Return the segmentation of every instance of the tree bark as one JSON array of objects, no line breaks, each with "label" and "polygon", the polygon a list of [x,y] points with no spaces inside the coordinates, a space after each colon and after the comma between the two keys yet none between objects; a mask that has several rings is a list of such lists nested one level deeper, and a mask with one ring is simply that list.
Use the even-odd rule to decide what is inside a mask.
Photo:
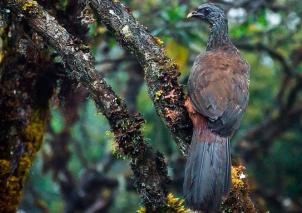
[{"label": "tree bark", "polygon": [[131,162],[131,167],[134,173],[136,186],[139,193],[143,199],[144,203],[148,209],[156,209],[165,206],[166,200],[166,186],[169,180],[167,176],[167,170],[163,155],[158,152],[155,153],[145,141],[141,131],[141,127],[144,122],[143,118],[138,114],[129,114],[125,105],[122,101],[107,84],[104,80],[96,71],[89,50],[83,47],[78,40],[74,39],[63,27],[59,25],[55,18],[46,12],[37,2],[28,0],[18,1],[12,1],[8,0],[7,3],[15,13],[21,13],[32,28],[42,36],[47,43],[57,50],[70,70],[67,75],[84,85],[95,102],[97,109],[105,115],[109,122],[120,151],[123,155],[130,158]]},{"label": "tree bark", "polygon": [[[23,186],[33,160],[42,143],[45,124],[48,117],[49,108],[48,103],[52,93],[55,82],[51,73],[56,69],[51,61],[47,61],[45,56],[35,49],[34,44],[31,40],[24,36],[22,24],[18,23],[14,18],[14,27],[8,26],[5,31],[6,35],[0,35],[6,39],[5,56],[1,64],[0,93],[0,162],[0,212],[8,213],[15,212],[20,202]],[[7,36],[8,31],[12,32],[11,36]]]},{"label": "tree bark", "polygon": [[145,72],[145,77],[148,87],[148,91],[151,98],[154,103],[157,112],[173,135],[180,150],[185,154],[190,143],[192,132],[192,124],[184,105],[185,96],[182,87],[178,82],[178,77],[180,74],[177,65],[172,62],[167,56],[159,38],[154,37],[147,31],[145,27],[140,24],[136,21],[127,7],[122,5],[119,1],[105,0],[91,0],[89,2],[97,17],[114,35],[117,40],[126,48],[135,55],[143,68]]},{"label": "tree bark", "polygon": [[[62,57],[64,62],[70,70],[66,74],[86,87],[90,95],[94,100],[98,110],[106,116],[115,135],[116,141],[121,152],[125,156],[130,158],[131,163],[131,167],[134,173],[137,188],[140,195],[141,195],[148,210],[163,209],[167,208],[167,198],[166,186],[169,180],[167,176],[167,170],[164,158],[160,153],[156,153],[146,144],[141,131],[141,126],[144,121],[139,114],[130,114],[125,105],[96,71],[89,50],[82,45],[80,41],[71,36],[56,20],[34,1],[30,0],[6,0],[7,5],[9,5],[16,14],[22,14],[29,25],[44,38],[45,42],[52,46]],[[179,74],[177,66],[167,57],[159,39],[154,37],[142,26],[135,20],[127,8],[117,1],[105,0],[100,1],[92,0],[89,3],[97,15],[100,21],[106,25],[109,30],[113,32],[118,41],[134,54],[136,55],[141,65],[145,71],[145,76],[149,90],[149,94],[153,101],[157,112],[171,131],[175,138],[178,146],[183,153],[186,153],[192,134],[192,125],[187,112],[184,106],[184,94],[181,87],[177,81]],[[229,205],[233,205],[232,201]]]}]

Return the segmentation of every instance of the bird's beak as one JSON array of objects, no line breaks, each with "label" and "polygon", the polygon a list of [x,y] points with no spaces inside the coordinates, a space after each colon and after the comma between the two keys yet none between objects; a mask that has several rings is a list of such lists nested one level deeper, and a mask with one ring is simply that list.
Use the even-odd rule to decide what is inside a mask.
[{"label": "bird's beak", "polygon": [[190,12],[187,16],[187,18],[195,17],[196,18],[202,18],[205,16],[202,14],[197,12],[197,11],[194,11]]},{"label": "bird's beak", "polygon": [[190,12],[187,16],[187,18],[190,18],[197,14],[196,11],[194,11]]}]

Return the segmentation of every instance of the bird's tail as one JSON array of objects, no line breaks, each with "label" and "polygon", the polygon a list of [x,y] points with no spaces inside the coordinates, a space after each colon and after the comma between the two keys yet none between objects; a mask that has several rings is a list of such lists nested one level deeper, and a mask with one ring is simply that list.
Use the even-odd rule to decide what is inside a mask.
[{"label": "bird's tail", "polygon": [[222,137],[213,133],[209,130],[203,130],[199,129],[194,131],[185,170],[184,189],[184,194],[187,207],[193,210],[202,210],[206,212],[214,212],[218,209],[223,198],[228,194],[231,182],[231,163],[229,145],[229,139]]}]

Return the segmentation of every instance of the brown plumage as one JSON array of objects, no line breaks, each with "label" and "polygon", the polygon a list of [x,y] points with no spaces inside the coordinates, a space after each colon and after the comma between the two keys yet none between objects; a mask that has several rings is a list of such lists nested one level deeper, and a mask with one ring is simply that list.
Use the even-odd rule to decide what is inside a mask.
[{"label": "brown plumage", "polygon": [[194,128],[191,146],[186,166],[184,186],[184,193],[187,206],[192,209],[197,210],[203,210],[207,212],[216,211],[220,204],[223,197],[227,196],[230,186],[230,169],[231,165],[229,145],[229,140],[234,133],[238,128],[248,102],[248,90],[249,66],[229,39],[228,34],[227,20],[222,10],[213,4],[203,4],[195,11],[187,16],[198,18],[209,23],[211,27],[211,31],[207,46],[207,51],[197,56],[190,74],[188,84],[188,92],[190,99],[186,104],[192,120]]},{"label": "brown plumage", "polygon": [[225,46],[199,55],[196,59],[190,75],[188,83],[189,95],[196,110],[211,121],[209,125],[213,131],[218,133],[222,136],[230,137],[238,128],[248,100],[248,85],[249,67],[247,63],[243,60],[234,46]]}]

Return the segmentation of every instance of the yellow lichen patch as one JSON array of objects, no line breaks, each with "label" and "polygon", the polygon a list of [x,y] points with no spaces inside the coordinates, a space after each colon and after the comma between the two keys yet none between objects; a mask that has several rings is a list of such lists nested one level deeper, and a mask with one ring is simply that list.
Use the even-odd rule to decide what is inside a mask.
[{"label": "yellow lichen patch", "polygon": [[245,172],[245,167],[241,165],[237,166],[232,166],[231,173],[232,179],[232,183],[234,188],[244,188],[245,186],[244,180],[246,176],[244,172]]},{"label": "yellow lichen patch", "polygon": [[1,52],[0,53],[0,65],[3,61],[4,57],[5,56],[3,51]]},{"label": "yellow lichen patch", "polygon": [[[7,160],[0,160],[0,178],[4,175],[5,175],[9,174],[10,170],[11,166],[10,168],[10,162]],[[1,183],[2,178],[0,181]]]},{"label": "yellow lichen patch", "polygon": [[30,168],[32,161],[27,153],[26,155],[24,155],[20,158],[19,163],[18,175],[23,175],[28,172],[29,167]]},{"label": "yellow lichen patch", "polygon": [[126,156],[122,154],[123,152],[122,148],[120,147],[119,146],[118,142],[113,139],[114,140],[109,140],[110,144],[111,144],[111,148],[113,156],[118,159],[125,160],[126,158]]},{"label": "yellow lichen patch", "polygon": [[155,42],[159,45],[163,45],[165,43],[158,37],[154,37]]},{"label": "yellow lichen patch", "polygon": [[[170,192],[167,196],[167,205],[159,212],[176,213],[190,213],[191,211],[185,208],[184,205],[184,200],[176,197],[171,193]],[[142,207],[141,207],[135,212],[140,213],[145,213],[147,212],[146,208]]]},{"label": "yellow lichen patch", "polygon": [[181,213],[189,213],[190,211],[184,207],[184,200],[176,197],[171,193],[169,193],[167,197],[167,202],[169,209],[170,207],[170,212]]},{"label": "yellow lichen patch", "polygon": [[163,93],[163,92],[164,91],[160,90],[156,92],[155,95],[155,100],[159,100]]},{"label": "yellow lichen patch", "polygon": [[21,9],[24,11],[28,11],[26,12],[32,13],[38,5],[39,4],[35,1],[31,0],[26,0],[28,1],[20,1],[18,2],[22,4]]},{"label": "yellow lichen patch", "polygon": [[14,176],[12,176],[8,179],[5,189],[6,196],[5,197],[1,197],[0,202],[0,212],[15,212],[20,200],[21,188],[20,179]]},{"label": "yellow lichen patch", "polygon": [[34,151],[38,150],[40,147],[42,142],[44,131],[45,121],[44,119],[46,118],[41,118],[41,114],[39,110],[33,112],[31,118],[31,122],[27,126],[25,129],[25,140],[30,143],[29,147],[33,147]]},{"label": "yellow lichen patch", "polygon": [[[43,139],[43,135],[45,124],[46,116],[45,109],[41,109],[32,112],[29,120],[29,124],[24,128],[23,133],[23,142],[25,150],[21,157],[18,160],[18,164],[16,170],[12,171],[10,167],[10,162],[6,160],[0,160],[0,178],[5,177],[2,171],[6,171],[6,182],[1,185],[5,187],[0,188],[0,212],[15,212],[19,204],[21,198],[23,186],[31,165],[36,152],[37,152],[41,145]],[[11,175],[10,172],[14,172]]]},{"label": "yellow lichen patch", "polygon": [[26,143],[26,148],[28,156],[29,155],[33,155],[34,154],[36,149],[35,148],[33,144],[32,143],[28,143],[27,145]]},{"label": "yellow lichen patch", "polygon": [[147,212],[146,209],[147,208],[141,207],[135,212],[140,213],[146,213]]},{"label": "yellow lichen patch", "polygon": [[107,32],[107,28],[102,26],[98,26],[100,27],[97,27],[96,32],[99,34],[105,34],[103,33]]},{"label": "yellow lichen patch", "polygon": [[248,181],[247,181],[245,168],[242,164],[238,163],[232,166],[231,174],[232,176],[232,187],[228,197],[227,198],[222,204],[222,212],[241,212],[256,213],[257,211],[249,195],[249,188]]}]

